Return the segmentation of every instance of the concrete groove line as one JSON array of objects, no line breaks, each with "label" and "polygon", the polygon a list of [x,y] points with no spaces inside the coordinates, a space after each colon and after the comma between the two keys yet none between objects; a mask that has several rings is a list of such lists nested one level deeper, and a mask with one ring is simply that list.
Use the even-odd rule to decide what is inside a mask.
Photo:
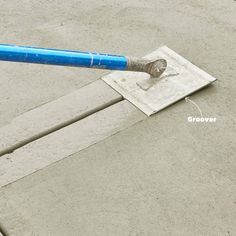
[{"label": "concrete groove line", "polygon": [[[6,154],[12,153],[15,150],[25,145],[56,131],[85,118],[95,113],[119,102],[123,100],[122,96],[112,89],[102,81],[98,80],[70,94],[36,108],[25,113],[13,120],[13,122],[1,128],[0,129],[0,157]],[[35,122],[37,127],[35,129],[34,124]],[[50,121],[45,121],[46,118]]]},{"label": "concrete groove line", "polygon": [[[35,106],[35,107],[29,109],[19,114],[18,116],[23,115],[23,114],[31,111],[36,109],[37,108],[42,107],[42,106],[52,102],[68,95],[67,93],[67,95],[63,95],[58,97],[51,101],[47,101]],[[84,88],[87,86],[88,86],[100,80],[101,79],[97,79],[97,80],[89,82],[89,83],[82,85],[79,89],[78,87],[77,91]],[[71,91],[69,94],[77,92],[75,91]],[[109,86],[109,87],[113,88],[110,86]],[[108,72],[107,74],[109,74]]]},{"label": "concrete groove line", "polygon": [[[88,146],[81,150],[79,150],[67,156],[66,158],[68,158],[72,157],[72,156],[77,154],[81,152],[98,144],[118,134],[144,121],[146,117],[147,116],[143,113],[145,116],[145,118],[141,120],[140,120],[135,123],[131,125],[130,126],[118,131],[115,133],[114,133],[107,137],[92,144]],[[0,185],[0,188],[4,188],[11,184],[13,184],[19,180],[23,179],[38,172],[42,170],[43,169],[40,169],[28,175],[24,176],[23,177],[18,179],[3,186]],[[62,159],[57,161],[56,161],[46,166],[45,168],[49,168],[48,167],[64,160],[65,158]],[[11,152],[14,153],[14,152],[15,151]],[[141,110],[140,112],[142,112]],[[223,177],[225,177],[224,175]]]},{"label": "concrete groove line", "polygon": [[[123,100],[86,118],[72,124],[66,127],[41,138],[16,150],[11,154],[4,155],[0,160],[0,187],[5,186],[48,166],[51,164],[63,159],[80,150],[82,150],[122,130],[146,118],[146,116],[129,102],[125,100]],[[109,115],[109,119],[105,118]]]},{"label": "concrete groove line", "polygon": [[52,133],[61,129],[76,122],[85,118],[108,107],[117,103],[118,102],[119,102],[123,99],[115,99],[102,106],[92,110],[80,116],[76,117],[52,128],[38,134],[27,139],[23,140],[16,144],[8,148],[3,151],[0,151],[0,157],[6,154],[10,154],[14,152],[17,149],[23,146]]}]

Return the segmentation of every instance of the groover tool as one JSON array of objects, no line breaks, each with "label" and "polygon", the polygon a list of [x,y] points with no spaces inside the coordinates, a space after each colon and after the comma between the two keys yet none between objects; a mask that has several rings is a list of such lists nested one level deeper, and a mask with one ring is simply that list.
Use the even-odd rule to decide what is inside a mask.
[{"label": "groover tool", "polygon": [[[94,68],[101,69],[118,70],[101,78],[108,84],[147,115],[149,116],[161,110],[183,98],[217,80],[172,50],[165,46],[162,47],[140,59],[130,57],[106,54],[53,49],[30,47],[0,44],[0,60],[7,61],[56,65]],[[138,72],[147,72],[145,73],[136,73]]]},{"label": "groover tool", "polygon": [[215,81],[216,79],[193,64],[166,46],[163,46],[144,57],[145,60],[154,60],[161,57],[167,61],[167,66],[165,71],[157,78],[151,76],[145,73],[124,72],[120,71],[114,72],[104,76],[102,79],[113,88],[147,115],[149,116],[158,112],[172,104],[182,99]]},{"label": "groover tool", "polygon": [[62,50],[45,48],[41,48],[31,47],[0,44],[0,60],[17,62],[32,63],[45,64],[66,66],[81,67],[94,68],[98,69],[121,70],[144,72],[149,74],[154,77],[159,77],[165,70],[167,65],[166,60],[162,59],[148,60],[131,57],[121,56],[119,55],[101,54],[89,52],[85,52],[66,50]]}]

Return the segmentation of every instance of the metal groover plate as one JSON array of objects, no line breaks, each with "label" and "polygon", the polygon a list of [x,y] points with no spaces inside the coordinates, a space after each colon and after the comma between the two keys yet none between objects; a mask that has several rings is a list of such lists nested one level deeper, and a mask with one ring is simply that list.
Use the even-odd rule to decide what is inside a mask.
[{"label": "metal groover plate", "polygon": [[147,115],[149,116],[163,109],[181,99],[182,99],[216,80],[216,79],[191,63],[184,58],[173,51],[166,46],[164,46],[143,58],[152,60],[154,59],[163,58],[167,60],[167,69],[160,78],[150,78],[150,75],[140,72],[129,72],[121,71],[113,72],[101,78],[104,81],[122,95],[126,99],[132,103]]}]

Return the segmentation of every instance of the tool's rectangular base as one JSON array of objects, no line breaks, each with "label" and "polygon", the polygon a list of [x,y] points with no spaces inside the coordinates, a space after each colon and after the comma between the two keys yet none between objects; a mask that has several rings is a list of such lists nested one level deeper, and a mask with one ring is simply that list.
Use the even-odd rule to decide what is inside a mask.
[{"label": "tool's rectangular base", "polygon": [[160,78],[150,78],[149,74],[137,72],[130,72],[118,71],[102,77],[103,80],[121,94],[121,95],[132,103],[149,116],[159,111],[192,93],[215,81],[216,79],[191,63],[167,47],[163,46],[152,53],[143,58],[151,60],[161,58],[166,59],[168,65],[166,70]]}]

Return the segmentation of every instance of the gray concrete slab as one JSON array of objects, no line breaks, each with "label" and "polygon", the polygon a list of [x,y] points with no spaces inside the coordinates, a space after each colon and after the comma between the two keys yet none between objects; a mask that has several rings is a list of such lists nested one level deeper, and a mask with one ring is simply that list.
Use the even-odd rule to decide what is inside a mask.
[{"label": "gray concrete slab", "polygon": [[[3,228],[2,226],[2,222],[0,222],[0,224],[1,230],[4,235],[2,236],[7,236],[8,234],[9,233],[13,235],[17,235],[32,236],[34,235],[32,231],[31,232],[32,228],[31,225],[29,221],[27,223],[21,213],[17,211],[3,194],[1,197],[1,200],[3,204],[0,208],[1,213],[1,217],[5,219],[6,223],[6,225],[4,224]],[[9,226],[9,230],[5,230],[5,226]]]},{"label": "gray concrete slab", "polygon": [[[25,223],[35,235],[58,235],[63,236],[70,235],[74,236],[79,235],[147,235],[151,236],[162,235],[233,235],[236,230],[235,183],[222,173],[220,169],[213,168],[203,157],[207,157],[210,153],[204,153],[204,141],[192,140],[190,127],[172,129],[171,122],[166,122],[166,117],[178,113],[180,109],[171,109],[166,114],[162,113],[158,120],[150,118],[130,128],[80,152],[73,155],[54,165],[3,188],[0,195],[5,201],[1,200],[1,205],[7,200],[9,205],[22,215]],[[19,236],[10,232],[16,228],[14,224],[9,224],[3,217],[0,222],[9,229],[8,235]],[[182,116],[177,121],[181,122]]]},{"label": "gray concrete slab", "polygon": [[121,95],[116,92],[105,83],[102,81],[98,80],[71,93],[53,101],[26,112],[15,118],[7,125],[1,128],[0,129],[0,156],[13,151],[17,148],[63,127],[86,117],[117,102],[122,100]]},{"label": "gray concrete slab", "polygon": [[[217,122],[213,124],[187,123],[188,115],[198,115],[196,108],[189,103],[181,102],[140,123],[93,146],[1,189],[0,200],[1,212],[6,210],[6,204],[21,216],[22,222],[21,227],[26,227],[26,231],[20,235],[25,235],[32,230],[37,235],[78,235],[78,232],[84,235],[190,235],[234,235],[236,231],[235,191],[235,119],[236,113],[234,101],[236,87],[235,83],[236,27],[236,5],[234,0],[215,0],[203,1],[199,0],[155,1],[112,1],[103,1],[65,2],[58,5],[58,1],[48,2],[47,8],[44,1],[24,1],[26,7],[18,20],[30,22],[28,28],[16,30],[15,15],[1,26],[8,24],[8,34],[13,38],[13,32],[9,26],[14,26],[16,32],[31,33],[29,37],[34,37],[33,18],[24,13],[33,9],[28,6],[34,6],[32,13],[37,24],[42,25],[50,14],[52,24],[71,15],[71,21],[65,21],[65,28],[45,28],[42,42],[48,43],[56,34],[63,42],[72,41],[79,44],[84,37],[84,46],[92,45],[96,48],[116,50],[136,56],[142,56],[165,44],[219,80],[213,86],[205,89],[190,98],[201,108],[204,115],[217,118]],[[10,221],[6,213],[0,222],[13,236],[19,227]],[[13,14],[20,5],[11,7],[12,0],[8,5]],[[59,9],[63,9],[57,17],[51,13]],[[10,103],[4,108],[8,113]],[[71,34],[72,28],[77,33]],[[4,118],[10,117],[7,112]]]},{"label": "gray concrete slab", "polygon": [[1,156],[0,161],[0,187],[4,186],[39,170],[70,155],[98,142],[146,118],[144,114],[127,101],[121,101],[87,117],[50,134],[26,145],[16,150],[12,153]]}]

